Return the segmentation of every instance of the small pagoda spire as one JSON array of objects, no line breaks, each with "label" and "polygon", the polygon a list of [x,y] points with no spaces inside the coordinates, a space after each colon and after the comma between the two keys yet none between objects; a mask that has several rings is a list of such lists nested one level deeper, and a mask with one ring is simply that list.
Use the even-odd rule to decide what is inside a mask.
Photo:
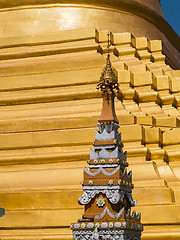
[{"label": "small pagoda spire", "polygon": [[143,227],[140,221],[141,215],[140,213],[136,214],[135,210],[131,215],[131,208],[136,206],[136,200],[133,200],[132,193],[134,186],[132,182],[132,172],[127,171],[128,164],[127,159],[127,152],[123,152],[123,144],[121,140],[121,133],[118,132],[119,127],[117,118],[115,113],[114,102],[115,92],[114,94],[114,89],[118,89],[118,83],[116,74],[111,65],[109,50],[110,46],[108,33],[108,50],[107,63],[100,79],[98,86],[101,90],[103,95],[103,104],[101,116],[98,124],[99,130],[95,130],[95,140],[93,143],[94,149],[90,148],[90,157],[87,162],[89,164],[89,168],[84,167],[83,181],[81,182],[83,190],[83,194],[79,199],[79,204],[84,205],[84,213],[81,219],[71,225],[73,232],[73,240],[116,240],[141,240],[141,234]]},{"label": "small pagoda spire", "polygon": [[97,89],[102,91],[103,101],[101,115],[98,121],[99,123],[112,122],[118,123],[118,120],[115,111],[114,101],[115,95],[114,89],[119,90],[117,74],[116,70],[112,67],[110,59],[110,45],[111,47],[110,40],[110,34],[108,31],[108,42],[107,49],[108,53],[106,61],[106,65],[104,68],[100,78],[100,81],[97,86]]}]

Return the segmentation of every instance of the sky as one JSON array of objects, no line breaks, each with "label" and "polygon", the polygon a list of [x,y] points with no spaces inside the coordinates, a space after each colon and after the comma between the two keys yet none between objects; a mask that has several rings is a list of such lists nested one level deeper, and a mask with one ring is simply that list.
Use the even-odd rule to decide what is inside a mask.
[{"label": "sky", "polygon": [[179,35],[180,37],[180,0],[161,0],[162,9],[163,11],[164,17],[166,20],[173,28]]}]

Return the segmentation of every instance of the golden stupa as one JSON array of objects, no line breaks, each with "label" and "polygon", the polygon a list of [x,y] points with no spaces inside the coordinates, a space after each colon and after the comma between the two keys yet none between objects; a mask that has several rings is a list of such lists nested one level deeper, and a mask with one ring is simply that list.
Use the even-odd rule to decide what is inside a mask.
[{"label": "golden stupa", "polygon": [[180,240],[180,92],[180,39],[168,23],[164,20],[159,0],[28,0],[0,0],[0,111],[0,206],[6,209],[6,214],[0,220],[0,240],[8,240],[73,239],[69,225],[81,217],[84,209],[76,202],[83,192],[80,183],[83,177],[83,167],[89,158],[89,148],[94,137],[94,130],[101,111],[102,100],[101,93],[97,91],[96,87],[106,60],[107,32],[111,31],[111,62],[117,71],[120,90],[116,99],[116,111],[120,126],[124,148],[127,152],[129,167],[133,172],[133,180],[135,187],[133,191],[133,198],[139,200],[135,210],[142,213],[142,222],[144,229],[141,240]]}]

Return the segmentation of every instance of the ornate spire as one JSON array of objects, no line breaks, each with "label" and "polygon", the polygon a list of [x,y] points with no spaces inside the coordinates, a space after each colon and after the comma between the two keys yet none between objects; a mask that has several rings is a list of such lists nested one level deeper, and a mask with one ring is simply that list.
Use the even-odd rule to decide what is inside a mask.
[{"label": "ornate spire", "polygon": [[110,45],[111,47],[110,40],[110,34],[108,31],[108,42],[107,49],[108,53],[106,61],[106,66],[104,68],[100,78],[100,81],[97,86],[97,89],[99,89],[103,92],[105,92],[109,91],[109,90],[113,92],[113,89],[119,90],[118,83],[117,73],[115,69],[112,67],[110,59]]},{"label": "ornate spire", "polygon": [[121,141],[121,135],[118,130],[119,127],[117,118],[115,114],[114,103],[115,92],[114,94],[115,83],[118,87],[116,76],[111,66],[109,52],[109,34],[108,37],[108,49],[107,64],[101,78],[104,87],[101,89],[103,93],[103,102],[102,113],[98,124],[99,130],[95,130],[95,141],[93,142],[94,150],[90,148],[90,159],[88,159],[89,168],[84,167],[84,175],[82,183],[83,193],[79,200],[79,204],[84,205],[84,213],[81,219],[71,225],[73,232],[73,240],[121,240],[136,240],[141,240],[141,233],[143,229],[140,220],[141,214],[134,211],[131,215],[131,208],[136,205],[136,200],[133,200],[132,194],[132,190],[134,187],[132,181],[132,172],[127,171],[128,164],[127,159],[127,152],[123,152],[123,144]]},{"label": "ornate spire", "polygon": [[117,74],[116,70],[112,67],[110,59],[110,34],[108,31],[108,42],[107,49],[108,53],[106,62],[106,66],[104,68],[100,78],[100,81],[97,86],[97,89],[102,91],[103,99],[103,103],[101,115],[99,120],[98,121],[99,123],[110,122],[114,122],[118,123],[118,120],[115,111],[114,102],[115,92],[114,94],[114,89],[119,90]]}]

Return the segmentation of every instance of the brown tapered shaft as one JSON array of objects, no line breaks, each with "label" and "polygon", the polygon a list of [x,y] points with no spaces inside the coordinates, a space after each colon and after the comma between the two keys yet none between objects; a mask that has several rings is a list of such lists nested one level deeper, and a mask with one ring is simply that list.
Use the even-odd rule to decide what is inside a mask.
[{"label": "brown tapered shaft", "polygon": [[98,121],[100,123],[110,122],[114,122],[118,123],[118,121],[115,111],[114,101],[115,95],[114,91],[109,90],[105,92],[103,92],[102,96],[103,94],[103,103],[102,108],[101,115]]}]

